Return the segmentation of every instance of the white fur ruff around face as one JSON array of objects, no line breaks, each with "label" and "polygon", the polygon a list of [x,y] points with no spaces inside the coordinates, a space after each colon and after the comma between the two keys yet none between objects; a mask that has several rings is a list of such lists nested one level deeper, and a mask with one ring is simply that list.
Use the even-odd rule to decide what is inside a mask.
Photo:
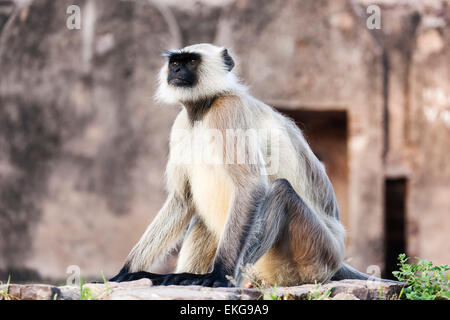
[{"label": "white fur ruff around face", "polygon": [[187,101],[196,101],[218,95],[222,93],[245,92],[246,88],[239,81],[233,72],[228,71],[224,63],[223,56],[224,47],[220,47],[205,43],[185,47],[179,50],[172,50],[169,52],[187,52],[201,54],[201,62],[198,69],[198,79],[196,84],[192,87],[178,87],[168,84],[167,80],[168,72],[168,62],[165,63],[160,72],[158,80],[159,84],[155,97],[158,101],[171,104]]}]

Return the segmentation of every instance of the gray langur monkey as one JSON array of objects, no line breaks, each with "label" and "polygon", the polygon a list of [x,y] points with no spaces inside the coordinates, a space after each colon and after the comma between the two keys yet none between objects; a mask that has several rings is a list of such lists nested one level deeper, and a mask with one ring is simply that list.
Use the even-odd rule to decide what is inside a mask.
[{"label": "gray langur monkey", "polygon": [[[149,277],[155,285],[178,284],[182,285],[231,286],[230,275],[238,286],[246,278],[245,267],[250,266],[259,279],[268,284],[283,286],[346,278],[367,279],[368,275],[362,274],[343,263],[345,252],[345,231],[339,220],[339,211],[332,186],[323,166],[313,153],[296,124],[269,106],[251,96],[233,73],[234,62],[226,48],[205,44],[197,44],[178,50],[167,51],[164,55],[167,60],[159,74],[158,100],[169,103],[181,103],[183,107],[172,126],[169,158],[166,171],[168,198],[139,241],[130,252],[121,271],[110,281],[126,281]],[[184,236],[175,273],[163,275],[148,272],[157,259],[170,250],[181,236]],[[206,154],[204,161],[192,160],[200,153]],[[235,142],[239,137],[244,134],[244,143]],[[275,169],[267,166],[271,161],[276,163]],[[243,156],[245,161],[238,161],[239,155]]]}]

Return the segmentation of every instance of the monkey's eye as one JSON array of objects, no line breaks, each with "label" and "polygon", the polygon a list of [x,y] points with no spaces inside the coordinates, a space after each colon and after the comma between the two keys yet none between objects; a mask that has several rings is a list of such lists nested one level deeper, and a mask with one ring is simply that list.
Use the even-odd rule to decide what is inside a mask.
[{"label": "monkey's eye", "polygon": [[197,62],[197,60],[195,59],[191,59],[189,62],[190,65],[195,65]]},{"label": "monkey's eye", "polygon": [[179,65],[179,62],[175,61],[174,61],[169,64],[174,67],[175,67]]}]

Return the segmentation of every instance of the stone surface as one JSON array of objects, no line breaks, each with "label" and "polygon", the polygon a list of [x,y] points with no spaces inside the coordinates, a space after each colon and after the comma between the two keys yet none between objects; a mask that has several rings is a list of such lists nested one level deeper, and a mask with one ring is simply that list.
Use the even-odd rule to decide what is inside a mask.
[{"label": "stone surface", "polygon": [[343,293],[339,293],[332,297],[333,300],[361,300],[352,294],[344,293]]},{"label": "stone surface", "polygon": [[[379,283],[355,280],[334,281],[321,286],[309,284],[300,286],[290,287],[265,288],[257,289],[225,288],[209,288],[197,286],[152,286],[150,280],[145,279],[122,283],[95,284],[91,283],[83,285],[83,291],[91,298],[95,300],[214,300],[253,300],[266,298],[303,300],[308,299],[308,295],[320,295],[331,289],[329,298],[337,300],[388,300],[396,298],[401,289],[401,285],[393,283]],[[36,300],[76,300],[81,299],[80,288],[76,286],[62,286],[58,287],[49,285],[37,284],[22,285],[12,284],[9,288],[8,294],[11,299]],[[6,291],[5,286],[0,286],[0,291]],[[4,295],[0,295],[1,300]]]},{"label": "stone surface", "polygon": [[19,299],[20,300],[51,300],[58,291],[56,287],[50,285],[40,284],[31,284],[23,285],[11,284],[7,289],[5,285],[0,286],[0,291],[7,291],[8,297],[13,300]]}]

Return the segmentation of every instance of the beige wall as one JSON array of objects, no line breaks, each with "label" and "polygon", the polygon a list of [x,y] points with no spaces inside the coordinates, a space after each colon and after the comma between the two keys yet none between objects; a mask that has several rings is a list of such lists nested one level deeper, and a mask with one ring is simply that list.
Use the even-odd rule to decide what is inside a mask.
[{"label": "beige wall", "polygon": [[[102,269],[108,277],[118,270],[131,247],[139,238],[164,201],[164,166],[167,156],[168,132],[178,108],[157,105],[153,99],[161,50],[197,42],[212,42],[228,46],[237,63],[236,72],[249,84],[251,93],[259,99],[284,110],[345,111],[347,115],[346,172],[335,183],[348,239],[347,257],[352,265],[364,271],[370,265],[384,266],[384,181],[386,177],[405,176],[408,180],[407,209],[407,249],[409,254],[442,263],[449,263],[450,207],[450,165],[448,159],[450,143],[450,114],[449,17],[439,15],[447,25],[430,27],[430,21],[438,16],[435,7],[385,4],[381,0],[383,29],[370,32],[350,1],[339,0],[303,1],[226,1],[223,6],[196,5],[197,9],[155,6],[146,1],[66,1],[35,0],[31,6],[16,11],[2,31],[0,42],[0,183],[0,269],[25,267],[38,271],[43,277],[64,278],[67,266],[73,264],[80,266],[84,275],[98,277]],[[65,9],[72,3],[80,5],[84,14],[91,13],[94,19],[80,30],[67,30]],[[384,113],[386,107],[389,117],[389,144],[385,146]],[[311,143],[315,145],[320,133],[313,133]],[[334,167],[329,176],[339,177]],[[416,11],[422,19],[417,22]]]}]

